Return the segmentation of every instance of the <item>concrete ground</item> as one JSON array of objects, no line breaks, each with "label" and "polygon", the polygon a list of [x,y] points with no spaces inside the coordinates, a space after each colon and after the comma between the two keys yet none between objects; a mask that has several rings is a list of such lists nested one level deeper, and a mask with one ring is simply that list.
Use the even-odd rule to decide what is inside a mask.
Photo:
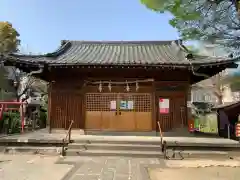
[{"label": "concrete ground", "polygon": [[[6,135],[2,135],[0,138],[0,141],[9,140],[13,140],[18,139],[19,141],[36,140],[55,141],[59,141],[61,142],[64,137],[65,139],[67,131],[65,130],[53,130],[52,133],[49,133],[49,131],[46,127],[45,129],[42,129],[30,132],[25,132],[21,134]],[[84,133],[80,130],[73,130],[72,133],[72,138],[74,139],[82,136],[83,134]]]},{"label": "concrete ground", "polygon": [[240,176],[240,158],[235,157],[234,159],[212,159],[214,160],[204,159],[170,160],[166,161],[162,159],[152,158],[142,158],[120,157],[63,157],[55,156],[33,155],[12,155],[0,154],[0,180],[44,180],[48,179],[55,180],[166,180],[170,180],[174,179],[183,180],[193,180],[207,179],[212,180],[216,179],[227,180],[237,180]]},{"label": "concrete ground", "polygon": [[59,158],[55,156],[51,156],[29,155],[10,155],[0,154],[0,179],[3,180],[57,180],[61,180],[73,167],[73,165],[61,164],[55,164],[55,163]]}]

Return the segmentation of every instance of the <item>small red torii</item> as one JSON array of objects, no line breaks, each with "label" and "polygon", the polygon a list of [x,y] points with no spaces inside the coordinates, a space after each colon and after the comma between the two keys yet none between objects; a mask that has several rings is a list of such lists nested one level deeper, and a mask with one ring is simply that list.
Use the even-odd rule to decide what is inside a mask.
[{"label": "small red torii", "polygon": [[[21,131],[23,134],[24,130],[24,110],[23,105],[27,104],[27,102],[15,101],[0,101],[0,119],[1,121],[3,117],[3,113],[7,111],[15,110],[20,111],[21,123]],[[8,105],[19,105],[19,108],[7,108]]]}]

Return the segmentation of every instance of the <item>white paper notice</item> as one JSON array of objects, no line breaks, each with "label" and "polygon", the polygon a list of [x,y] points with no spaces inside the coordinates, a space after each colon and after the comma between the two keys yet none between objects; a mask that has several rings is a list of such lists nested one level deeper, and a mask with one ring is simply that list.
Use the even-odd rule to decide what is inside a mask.
[{"label": "white paper notice", "polygon": [[116,101],[111,101],[110,104],[110,109],[112,110],[116,110]]},{"label": "white paper notice", "polygon": [[164,99],[160,98],[159,101],[159,109],[161,114],[165,114],[169,113],[169,99]]},{"label": "white paper notice", "polygon": [[134,107],[133,108],[134,104],[133,101],[128,101],[128,109],[133,109]]}]

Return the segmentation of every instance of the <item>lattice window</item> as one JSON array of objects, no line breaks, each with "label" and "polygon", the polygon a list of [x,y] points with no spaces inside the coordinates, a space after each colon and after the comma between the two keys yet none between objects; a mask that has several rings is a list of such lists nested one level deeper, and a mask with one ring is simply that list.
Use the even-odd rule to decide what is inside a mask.
[{"label": "lattice window", "polygon": [[[122,94],[118,94],[118,109],[121,111],[126,111],[130,112],[135,110],[135,102],[134,95],[133,95],[130,93],[120,93]],[[131,107],[130,105],[131,102]]]},{"label": "lattice window", "polygon": [[[115,101],[116,103],[116,110],[127,111],[146,112],[151,112],[152,107],[151,102],[151,95],[149,94],[143,94],[122,93],[89,93],[87,94],[86,95],[86,111],[111,111],[111,101]],[[131,102],[133,106],[133,108],[123,108],[121,103],[129,103]]]},{"label": "lattice window", "polygon": [[152,110],[151,105],[152,107],[151,100],[151,95],[149,94],[136,94],[138,95],[134,95],[135,103],[135,111],[140,112],[151,112],[151,108]]},{"label": "lattice window", "polygon": [[111,93],[90,93],[86,94],[86,110],[89,111],[110,111],[110,106],[111,101],[117,101],[117,94]]},{"label": "lattice window", "polygon": [[[110,111],[111,109],[111,101],[113,101],[117,102],[117,94],[111,93],[104,93],[102,94],[101,95],[101,100],[100,98],[101,104],[101,111]],[[113,108],[112,110],[114,110]]]},{"label": "lattice window", "polygon": [[86,94],[86,110],[89,111],[101,111],[101,102],[100,97],[101,99],[101,95],[96,93],[92,93],[90,94]]}]

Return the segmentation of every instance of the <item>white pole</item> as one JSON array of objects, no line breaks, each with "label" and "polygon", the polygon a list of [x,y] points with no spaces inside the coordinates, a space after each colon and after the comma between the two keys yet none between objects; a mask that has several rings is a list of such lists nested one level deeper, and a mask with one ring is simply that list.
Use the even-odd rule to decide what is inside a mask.
[{"label": "white pole", "polygon": [[3,98],[3,89],[1,87],[1,100],[5,100]]},{"label": "white pole", "polygon": [[228,124],[228,139],[230,139],[230,124]]}]

